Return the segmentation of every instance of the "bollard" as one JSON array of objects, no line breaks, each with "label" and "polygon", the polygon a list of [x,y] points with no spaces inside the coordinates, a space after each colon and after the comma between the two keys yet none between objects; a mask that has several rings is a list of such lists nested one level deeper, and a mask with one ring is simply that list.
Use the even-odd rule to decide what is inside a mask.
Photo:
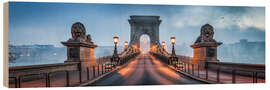
[{"label": "bollard", "polygon": [[66,71],[66,85],[68,88],[69,84],[69,71]]},{"label": "bollard", "polygon": [[46,73],[45,75],[46,79],[46,87],[50,87],[50,74]]},{"label": "bollard", "polygon": [[190,66],[188,62],[187,66],[188,64],[188,68],[186,69],[188,69],[188,73],[190,73],[190,69],[189,66]]},{"label": "bollard", "polygon": [[200,78],[200,65],[198,63],[198,69],[197,67],[198,74],[198,78]]},{"label": "bollard", "polygon": [[253,83],[255,83],[255,72],[252,72]]},{"label": "bollard", "polygon": [[93,66],[93,78],[95,78],[95,66]]},{"label": "bollard", "polygon": [[236,83],[235,76],[235,74],[236,70],[234,68],[232,71],[232,83]]},{"label": "bollard", "polygon": [[255,83],[257,83],[257,72],[255,72]]},{"label": "bollard", "polygon": [[87,67],[87,80],[90,80],[89,75],[90,77],[89,72],[89,67]]},{"label": "bollard", "polygon": [[48,86],[51,87],[51,82],[50,75],[48,75]]},{"label": "bollard", "polygon": [[107,64],[105,64],[105,68],[103,69],[105,69],[105,73],[107,73],[107,66],[108,68]]},{"label": "bollard", "polygon": [[217,77],[216,75],[217,79],[218,84],[220,81],[220,67],[218,67],[217,70]]},{"label": "bollard", "polygon": [[14,77],[15,88],[18,88],[18,81],[17,77]]},{"label": "bollard", "polygon": [[183,71],[187,72],[186,68],[186,64],[184,62],[184,68],[185,70]]},{"label": "bollard", "polygon": [[178,71],[179,69],[179,62],[178,61],[176,66]]},{"label": "bollard", "polygon": [[194,75],[194,64],[192,64],[192,75]]},{"label": "bollard", "polygon": [[98,77],[100,73],[99,70],[99,63],[97,66],[97,75]]},{"label": "bollard", "polygon": [[101,68],[101,73],[103,76],[103,70],[104,68],[102,63],[101,66],[102,70]]},{"label": "bollard", "polygon": [[108,70],[111,71],[117,66],[115,65],[111,65],[111,68]]},{"label": "bollard", "polygon": [[82,70],[79,70],[79,82],[81,85],[82,81]]},{"label": "bollard", "polygon": [[206,80],[208,80],[208,67],[204,68],[206,69]]},{"label": "bollard", "polygon": [[104,68],[104,73],[108,72],[107,71],[107,68],[106,70],[107,65],[105,63]]},{"label": "bollard", "polygon": [[174,66],[175,69],[178,70],[178,62],[176,62]]},{"label": "bollard", "polygon": [[181,70],[182,71],[184,72],[184,66],[183,62],[180,62],[180,63],[181,68],[180,66]]},{"label": "bollard", "polygon": [[184,73],[185,66],[184,68],[184,64],[185,63],[181,62],[181,68]]},{"label": "bollard", "polygon": [[18,88],[21,88],[21,76],[19,76],[18,81]]}]

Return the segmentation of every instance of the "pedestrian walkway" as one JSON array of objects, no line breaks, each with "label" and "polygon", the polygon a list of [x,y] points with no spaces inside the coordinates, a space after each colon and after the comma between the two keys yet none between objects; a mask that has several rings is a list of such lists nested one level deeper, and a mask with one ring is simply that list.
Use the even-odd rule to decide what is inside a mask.
[{"label": "pedestrian walkway", "polygon": [[[110,69],[105,70],[105,66],[98,65],[100,66],[94,66],[89,67],[89,71],[87,72],[88,71],[81,72],[81,77],[80,75],[80,71],[68,71],[68,72],[68,76],[66,71],[64,71],[54,72],[50,74],[49,81],[49,86],[52,87],[58,87],[73,86],[77,86],[84,82],[90,81],[101,75],[106,73],[112,70]],[[24,88],[31,87],[31,88],[36,87],[46,87],[46,78],[43,74],[39,74],[37,75],[30,75],[22,77],[21,76],[20,83],[18,83],[20,87],[20,88]],[[10,82],[9,85],[10,88],[15,88],[15,81],[14,79],[10,79],[9,82]],[[102,65],[104,65],[103,63]]]},{"label": "pedestrian walkway", "polygon": [[[199,70],[197,67],[193,66],[185,66],[182,68],[176,68],[173,66],[169,66],[173,69],[186,74],[188,75],[195,76],[197,78],[203,79],[211,82],[220,83],[228,84],[229,83],[265,83],[265,78],[256,77],[258,78],[256,78],[252,76],[253,72],[240,71],[236,71],[236,73],[244,72],[249,73],[251,74],[249,75],[245,75],[235,74],[235,78],[232,73],[228,73],[219,71],[216,69],[207,70],[202,67],[199,67]],[[257,76],[264,76],[264,73],[258,73]]]}]

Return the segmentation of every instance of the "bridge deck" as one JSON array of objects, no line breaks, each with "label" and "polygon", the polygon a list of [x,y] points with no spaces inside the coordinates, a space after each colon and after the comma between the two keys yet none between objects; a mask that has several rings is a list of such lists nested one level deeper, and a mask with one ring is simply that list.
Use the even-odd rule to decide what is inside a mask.
[{"label": "bridge deck", "polygon": [[170,69],[165,65],[158,60],[154,59],[151,55],[143,55],[143,54],[136,57],[136,59],[130,62],[129,62],[127,66],[115,72],[110,75],[103,78],[92,84],[90,85],[96,86],[107,85],[105,86],[116,85],[160,85],[179,84],[199,84],[203,82],[196,81],[178,73]]},{"label": "bridge deck", "polygon": [[[133,60],[127,63],[127,65],[120,69],[115,71],[91,84],[88,86],[102,86],[123,85],[161,85],[182,84],[202,84],[202,82],[192,79],[173,70],[159,60],[156,59],[152,56],[148,54],[142,54],[138,56]],[[54,73],[54,75],[51,75],[50,82],[50,86],[54,87],[61,86],[66,86],[66,76],[64,72],[60,72],[58,73]],[[45,83],[46,83],[45,79],[38,79],[29,81],[25,80],[21,80],[21,87],[45,87]],[[70,86],[76,86],[80,84],[79,79],[79,72],[77,71],[70,71],[69,74]],[[231,74],[225,73],[220,72],[220,83],[232,83],[232,78]],[[252,79],[254,79],[250,76],[244,76],[236,75],[236,83],[252,83]],[[99,65],[99,71],[95,68],[94,74],[92,68],[91,70],[91,67],[89,71],[89,77],[91,81],[95,78],[93,74],[96,76],[100,75],[100,71],[101,67]],[[208,80],[216,82],[217,78],[217,74],[215,71],[209,70],[208,73]],[[200,75],[200,78],[206,78],[206,73],[205,69],[201,69],[200,71],[194,70],[194,76],[196,76]],[[82,72],[82,82],[87,82],[87,72]],[[258,83],[264,83],[266,79],[258,78]],[[9,87],[14,87],[14,83],[10,83]],[[190,67],[188,71],[192,71]],[[31,76],[27,78],[30,78],[34,76]]]}]

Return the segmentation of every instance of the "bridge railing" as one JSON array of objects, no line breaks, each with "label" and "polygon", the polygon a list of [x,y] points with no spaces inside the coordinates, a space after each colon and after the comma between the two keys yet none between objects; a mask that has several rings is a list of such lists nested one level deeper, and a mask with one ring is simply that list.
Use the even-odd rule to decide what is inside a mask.
[{"label": "bridge railing", "polygon": [[[101,61],[96,64],[98,65],[92,65],[88,67],[86,67],[86,71],[83,71],[79,69],[80,63],[70,63],[50,64],[42,65],[24,66],[10,67],[9,70],[10,71],[9,76],[9,87],[12,88],[16,88],[37,87],[50,87],[77,86],[83,83],[85,83],[95,79],[108,73],[116,69],[116,66],[106,61],[110,60],[110,56],[106,56],[104,57],[96,59]],[[120,60],[120,64],[122,65],[126,63],[139,54],[138,52],[136,53],[131,53],[121,57]]]},{"label": "bridge railing", "polygon": [[36,87],[51,87],[76,86],[86,82],[94,79],[111,71],[115,69],[115,68],[116,67],[111,64],[96,64],[98,65],[94,65],[87,67],[86,66],[86,71],[82,71],[78,69],[76,70],[61,70],[49,72],[40,73],[26,74],[15,76],[10,76],[9,79],[9,87],[13,88],[17,88]]},{"label": "bridge railing", "polygon": [[105,56],[101,57],[98,57],[96,60],[98,64],[104,64],[108,62],[110,62],[110,61],[112,57],[113,56]]},{"label": "bridge railing", "polygon": [[[180,62],[176,62],[172,65],[169,66],[173,67],[176,70],[180,71],[186,74],[194,77],[197,78],[214,83],[250,83],[265,82],[265,71],[263,70],[257,70],[255,69],[251,70],[236,68],[229,69],[225,67],[220,63],[220,65],[219,66],[215,68],[211,68],[206,64],[195,64],[178,61]],[[226,72],[226,73],[224,72],[225,70]]]},{"label": "bridge railing", "polygon": [[[175,70],[194,78],[205,81],[211,83],[260,83],[265,82],[265,67],[264,65],[252,64],[231,63],[219,62],[207,62],[204,64],[194,64],[189,61],[191,58],[187,57],[178,58],[177,62],[172,63],[174,64],[169,65],[169,67]],[[156,57],[163,62],[167,64],[170,59],[168,56],[164,56],[161,54],[155,53],[151,53],[152,55]]]}]

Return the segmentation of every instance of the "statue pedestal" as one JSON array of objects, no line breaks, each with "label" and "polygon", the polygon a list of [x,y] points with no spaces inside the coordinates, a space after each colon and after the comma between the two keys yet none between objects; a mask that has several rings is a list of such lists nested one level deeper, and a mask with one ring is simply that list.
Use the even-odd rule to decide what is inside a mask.
[{"label": "statue pedestal", "polygon": [[191,62],[194,64],[204,64],[206,62],[219,62],[219,60],[217,58],[217,47],[223,43],[220,42],[199,42],[201,43],[196,43],[190,46],[194,49],[193,53],[194,51],[193,57]]},{"label": "statue pedestal", "polygon": [[95,48],[98,46],[92,43],[86,42],[78,42],[72,41],[68,41],[66,42],[60,42],[64,45],[67,46],[67,61],[66,59],[65,63],[74,62],[79,62],[80,64],[80,68],[82,71],[86,71],[86,68],[91,66],[92,65],[96,65],[96,61],[94,57],[94,48]]}]

